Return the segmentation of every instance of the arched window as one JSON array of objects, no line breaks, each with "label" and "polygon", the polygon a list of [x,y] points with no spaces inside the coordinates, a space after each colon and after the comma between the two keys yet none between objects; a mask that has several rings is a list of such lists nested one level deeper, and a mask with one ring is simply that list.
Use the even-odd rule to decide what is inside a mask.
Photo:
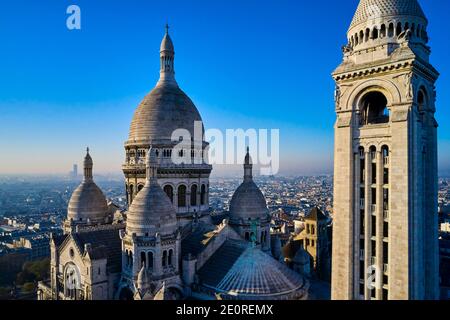
[{"label": "arched window", "polygon": [[386,25],[384,24],[382,24],[380,31],[380,36],[381,38],[385,38],[387,34],[386,33]]},{"label": "arched window", "polygon": [[245,232],[245,240],[248,241],[250,240],[250,236],[249,232]]},{"label": "arched window", "polygon": [[168,265],[171,266],[172,266],[173,262],[173,250],[171,249],[169,250],[168,259]]},{"label": "arched window", "polygon": [[[359,171],[360,177],[360,182],[363,186],[364,185],[365,179],[365,151],[364,147],[359,147],[358,152],[359,152],[360,162],[360,173]],[[363,199],[364,197],[365,196],[360,197]]]},{"label": "arched window", "polygon": [[148,252],[148,267],[149,269],[153,269],[154,265],[154,261],[153,252],[149,251],[151,252]]},{"label": "arched window", "polygon": [[139,192],[143,189],[144,185],[138,185],[138,192]]},{"label": "arched window", "polygon": [[190,199],[191,206],[197,206],[197,184],[196,186],[195,184],[191,186],[191,190]]},{"label": "arched window", "polygon": [[394,35],[394,24],[392,23],[389,24],[388,33],[388,37],[392,38]]},{"label": "arched window", "polygon": [[369,40],[370,36],[370,30],[368,27],[365,32],[365,42],[367,42]]},{"label": "arched window", "polygon": [[186,186],[182,185],[178,187],[178,207],[186,207]]},{"label": "arched window", "polygon": [[162,260],[162,266],[165,267],[167,266],[167,251],[165,250],[163,251]]},{"label": "arched window", "polygon": [[378,39],[379,33],[377,28],[376,26],[373,30],[372,34],[372,38],[374,39]]},{"label": "arched window", "polygon": [[133,266],[133,256],[131,250],[129,253],[129,267],[132,268]]},{"label": "arched window", "polygon": [[173,187],[171,185],[167,185],[165,186],[164,187],[164,191],[169,198],[172,203],[173,203],[173,195],[174,197],[173,191]]},{"label": "arched window", "polygon": [[364,41],[364,33],[361,29],[359,36],[359,42],[361,45]]},{"label": "arched window", "polygon": [[419,112],[422,112],[426,110],[426,104],[427,96],[425,91],[423,87],[419,90],[417,101],[418,105],[418,108]]},{"label": "arched window", "polygon": [[409,23],[407,23],[409,22],[405,23],[405,29],[404,27],[405,31],[409,30]]},{"label": "arched window", "polygon": [[145,252],[141,252],[141,266],[146,266],[146,254]]},{"label": "arched window", "polygon": [[205,205],[206,203],[206,186],[203,184],[201,187],[201,205]]},{"label": "arched window", "polygon": [[389,111],[387,107],[387,99],[381,92],[375,91],[366,94],[361,101],[361,105],[360,109],[361,115],[361,125],[388,123],[389,121]]},{"label": "arched window", "polygon": [[397,24],[396,31],[396,36],[399,36],[402,32],[402,25],[400,22]]}]

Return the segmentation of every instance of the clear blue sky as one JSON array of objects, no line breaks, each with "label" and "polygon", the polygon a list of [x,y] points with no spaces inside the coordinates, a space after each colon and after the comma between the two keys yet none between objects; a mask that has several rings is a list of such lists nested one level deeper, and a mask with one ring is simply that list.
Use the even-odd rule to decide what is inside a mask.
[{"label": "clear blue sky", "polygon": [[[332,173],[333,127],[335,118],[333,100],[334,85],[330,74],[342,59],[341,47],[346,41],[346,32],[358,2],[354,0],[337,1],[261,0],[194,0],[164,1],[142,0],[38,0],[3,0],[0,8],[0,173],[25,172],[29,173],[67,172],[74,162],[81,163],[85,146],[91,146],[97,172],[119,172],[124,157],[123,146],[134,110],[145,94],[153,88],[159,76],[159,47],[166,21],[171,24],[171,34],[175,44],[177,80],[185,92],[193,99],[201,113],[207,128],[281,128],[281,174]],[[450,172],[450,77],[448,21],[450,2],[446,0],[420,1],[430,22],[429,28],[432,50],[432,63],[442,73],[438,83],[437,118],[440,124],[440,164],[442,172]],[[82,12],[82,31],[69,31],[66,27],[66,8],[73,3],[79,5]]]}]

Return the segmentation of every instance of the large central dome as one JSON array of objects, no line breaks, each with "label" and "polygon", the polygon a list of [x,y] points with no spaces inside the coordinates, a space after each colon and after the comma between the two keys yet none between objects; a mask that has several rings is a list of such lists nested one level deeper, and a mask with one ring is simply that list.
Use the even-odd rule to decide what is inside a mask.
[{"label": "large central dome", "polygon": [[150,140],[154,141],[161,140],[170,140],[173,132],[177,129],[185,129],[189,131],[192,137],[194,136],[194,125],[196,121],[202,121],[201,117],[197,109],[189,97],[177,86],[169,84],[161,83],[146,96],[135,112],[130,129],[129,140]]},{"label": "large central dome", "polygon": [[166,33],[162,41],[160,51],[160,60],[161,64],[160,73],[160,79],[157,85],[143,100],[136,110],[130,127],[129,138],[129,142],[142,142],[142,141],[154,143],[159,141],[164,142],[171,139],[173,132],[178,129],[187,129],[193,138],[195,122],[202,121],[200,114],[192,101],[179,87],[175,79],[174,60],[175,53],[173,43],[166,29]]}]

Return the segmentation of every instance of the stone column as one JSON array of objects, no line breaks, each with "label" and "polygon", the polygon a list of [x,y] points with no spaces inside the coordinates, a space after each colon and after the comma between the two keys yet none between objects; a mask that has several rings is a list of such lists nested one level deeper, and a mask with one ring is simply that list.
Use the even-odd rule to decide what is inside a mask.
[{"label": "stone column", "polygon": [[384,168],[383,157],[381,150],[378,150],[376,156],[376,195],[377,199],[376,216],[376,271],[378,276],[377,281],[380,281],[379,285],[376,289],[376,300],[382,300],[382,296],[383,292],[382,288],[383,284],[383,246],[383,224],[384,220],[383,213],[383,172]]},{"label": "stone column", "polygon": [[361,213],[361,199],[360,195],[361,189],[361,179],[360,170],[361,172],[360,163],[361,159],[359,151],[355,153],[354,160],[354,175],[355,179],[354,210],[354,225],[356,232],[354,232],[354,257],[353,292],[354,298],[359,300],[360,295],[359,291],[360,277],[360,272],[364,272],[364,270],[360,270],[360,250],[365,248],[360,248],[360,236],[361,232],[360,227]]},{"label": "stone column", "polygon": [[173,188],[172,199],[172,203],[176,211],[178,212],[178,194],[175,188]]},{"label": "stone column", "polygon": [[367,279],[368,278],[367,271],[371,264],[371,244],[370,240],[371,236],[371,232],[370,228],[371,224],[371,172],[371,163],[372,165],[370,150],[365,152],[365,182],[364,180],[365,188],[365,204],[364,208],[365,218],[365,231],[364,240],[365,244],[364,265],[365,268],[364,273],[365,299],[369,300],[371,299],[370,292]]}]

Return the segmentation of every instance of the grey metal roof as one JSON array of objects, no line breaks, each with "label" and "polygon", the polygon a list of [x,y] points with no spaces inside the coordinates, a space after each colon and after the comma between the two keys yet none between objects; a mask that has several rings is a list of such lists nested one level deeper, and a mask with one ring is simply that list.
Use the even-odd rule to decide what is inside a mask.
[{"label": "grey metal roof", "polygon": [[73,233],[72,236],[81,252],[84,254],[85,244],[90,244],[92,249],[90,253],[91,259],[100,259],[107,258],[107,266],[110,272],[121,272],[122,252],[121,241],[118,229],[104,229],[106,230],[101,230],[85,232]]}]

